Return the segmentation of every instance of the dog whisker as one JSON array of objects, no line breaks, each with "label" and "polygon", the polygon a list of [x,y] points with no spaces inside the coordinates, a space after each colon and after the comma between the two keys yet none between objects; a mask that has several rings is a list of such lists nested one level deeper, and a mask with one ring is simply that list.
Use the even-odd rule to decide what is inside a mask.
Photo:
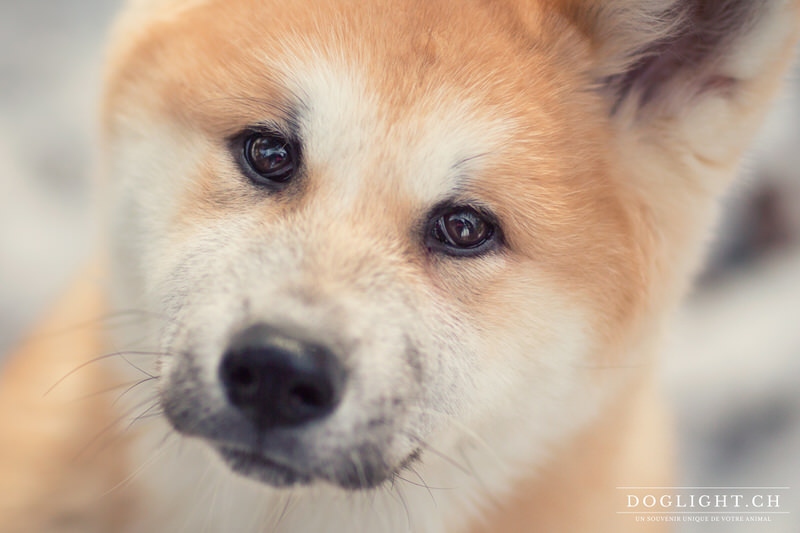
[{"label": "dog whisker", "polygon": [[482,482],[472,466],[468,467],[461,464],[454,459],[449,455],[438,450],[423,439],[410,433],[404,433],[410,438],[415,441],[420,448],[431,453],[457,469],[469,477]]},{"label": "dog whisker", "polygon": [[120,357],[129,365],[143,374],[151,378],[155,379],[154,375],[146,371],[139,366],[129,360],[126,356],[128,354],[121,354]]},{"label": "dog whisker", "polygon": [[276,529],[283,521],[286,516],[291,504],[293,500],[293,493],[289,493],[285,498],[286,501],[282,507],[281,511],[277,518],[275,522]]},{"label": "dog whisker", "polygon": [[136,478],[145,470],[162,457],[166,450],[165,445],[169,437],[177,435],[177,433],[170,429],[168,429],[164,438],[162,439],[161,443],[146,460],[122,480],[98,496],[98,498],[102,498],[114,492],[123,488],[130,483]]},{"label": "dog whisker", "polygon": [[[394,473],[393,477],[401,481],[413,486],[426,489],[434,502],[435,504],[435,498],[433,497],[432,490],[446,490],[448,489],[429,487],[422,479],[422,482],[416,482],[409,479],[403,476],[398,473]],[[418,473],[416,475],[420,476]]]},{"label": "dog whisker", "polygon": [[[152,409],[159,401],[155,398],[148,398],[130,408],[122,415],[116,418],[90,439],[75,455],[73,460],[77,460],[82,456],[99,440],[110,431],[114,429],[118,424],[129,417],[132,413],[146,405],[152,403],[148,409]],[[121,431],[119,434],[110,439],[101,447],[94,453],[99,453],[123,435],[126,431]]]},{"label": "dog whisker", "polygon": [[405,512],[408,527],[408,531],[415,531],[414,524],[410,510],[404,493],[401,484],[396,484],[390,494],[396,494]]},{"label": "dog whisker", "polygon": [[[159,356],[170,356],[170,353],[151,351],[132,351],[119,351],[99,356],[91,359],[79,365],[68,372],[60,378],[43,393],[42,397],[45,397],[53,391],[57,387],[72,375],[84,368],[92,364],[115,357],[121,357],[129,364],[131,364],[129,360],[124,356],[137,355],[143,355],[156,357]],[[150,374],[140,369],[139,370],[151,377],[155,377]]]},{"label": "dog whisker", "polygon": [[111,405],[113,406],[117,404],[123,397],[136,388],[148,382],[153,381],[159,378],[159,376],[151,376],[142,379],[132,384],[128,388],[115,398]]},{"label": "dog whisker", "polygon": [[164,415],[163,410],[159,410],[155,412],[150,413],[149,410],[153,410],[151,409],[155,406],[151,406],[146,412],[139,415],[132,421],[126,429],[126,431],[137,422],[146,419],[160,417]]},{"label": "dog whisker", "polygon": [[[433,487],[428,484],[418,470],[412,465],[408,465],[407,468],[411,470],[417,477],[420,481],[421,485],[428,491],[430,496],[436,506],[436,501],[432,491],[435,490],[452,490],[452,487]],[[415,484],[409,480],[405,481]]]},{"label": "dog whisker", "polygon": [[498,457],[491,445],[482,437],[478,433],[447,413],[429,408],[424,408],[417,406],[412,406],[408,408],[424,415],[431,415],[445,418],[448,425],[458,431],[472,443],[478,446],[485,451],[499,464],[503,463],[502,459]]},{"label": "dog whisker", "polygon": [[[129,381],[109,387],[84,395],[83,395],[71,401],[78,402],[83,401],[117,391],[123,388],[132,388],[147,382],[151,381],[156,378],[144,378],[140,380]],[[116,399],[111,405],[113,406],[116,402]]]}]

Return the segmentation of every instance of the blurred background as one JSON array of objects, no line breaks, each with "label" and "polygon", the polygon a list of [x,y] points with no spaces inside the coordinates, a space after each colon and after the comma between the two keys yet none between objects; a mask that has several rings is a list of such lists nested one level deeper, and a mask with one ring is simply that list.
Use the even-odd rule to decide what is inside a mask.
[{"label": "blurred background", "polygon": [[[781,492],[781,511],[790,511],[767,524],[685,524],[678,530],[683,533],[700,531],[800,533],[800,85],[790,82],[748,157],[739,180],[724,202],[724,215],[712,243],[707,266],[676,322],[663,363],[664,387],[675,412],[679,429],[681,468],[678,483],[685,486],[768,486],[791,487]],[[0,372],[5,354],[86,257],[92,245],[93,229],[89,209],[91,192],[93,135],[104,38],[120,0],[0,0]]]}]

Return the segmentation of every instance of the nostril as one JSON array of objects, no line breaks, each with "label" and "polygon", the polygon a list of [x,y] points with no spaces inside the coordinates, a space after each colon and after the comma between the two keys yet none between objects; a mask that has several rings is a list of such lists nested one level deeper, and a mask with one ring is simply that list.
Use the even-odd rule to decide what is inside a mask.
[{"label": "nostril", "polygon": [[321,409],[326,407],[329,403],[331,395],[320,387],[310,384],[299,384],[292,387],[288,390],[289,401],[293,404],[299,407],[306,407],[316,409]]},{"label": "nostril", "polygon": [[233,364],[235,365],[229,365],[226,370],[228,381],[235,386],[246,389],[255,388],[257,385],[257,380],[254,371],[246,366]]}]

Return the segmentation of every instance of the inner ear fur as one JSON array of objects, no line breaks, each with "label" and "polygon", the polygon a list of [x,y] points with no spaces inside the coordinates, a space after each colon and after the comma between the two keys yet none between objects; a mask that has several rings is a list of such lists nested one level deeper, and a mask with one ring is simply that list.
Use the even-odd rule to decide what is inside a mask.
[{"label": "inner ear fur", "polygon": [[[753,79],[771,74],[766,71],[782,56],[786,59],[798,26],[799,0],[568,0],[559,4],[562,11],[590,40],[596,55],[596,71],[592,74],[598,85],[607,94],[612,114],[624,109],[640,114],[653,112],[674,113],[687,107],[699,97],[711,92],[732,94]],[[773,68],[772,77],[779,77],[781,68]]]}]

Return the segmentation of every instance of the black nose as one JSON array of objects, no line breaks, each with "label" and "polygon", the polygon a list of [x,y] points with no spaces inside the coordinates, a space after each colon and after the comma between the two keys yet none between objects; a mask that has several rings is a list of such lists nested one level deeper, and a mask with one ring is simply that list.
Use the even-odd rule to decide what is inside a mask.
[{"label": "black nose", "polygon": [[229,400],[252,422],[261,430],[279,426],[296,426],[325,416],[332,412],[338,403],[345,379],[345,372],[332,352],[321,345],[308,342],[283,334],[268,325],[257,325],[248,328],[234,338],[220,365],[219,374]]}]

